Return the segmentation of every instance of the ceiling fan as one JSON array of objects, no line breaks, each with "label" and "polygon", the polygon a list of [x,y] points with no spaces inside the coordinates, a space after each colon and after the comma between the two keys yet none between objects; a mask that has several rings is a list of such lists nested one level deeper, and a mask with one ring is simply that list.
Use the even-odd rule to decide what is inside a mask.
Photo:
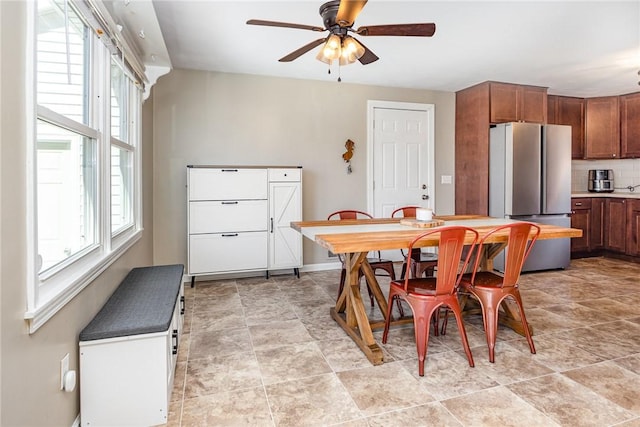
[{"label": "ceiling fan", "polygon": [[435,33],[435,23],[427,23],[378,25],[353,28],[356,19],[366,4],[368,0],[334,0],[323,4],[319,9],[319,13],[323,19],[324,27],[299,24],[252,19],[247,21],[247,24],[254,25],[291,28],[323,32],[328,31],[329,35],[311,42],[279,59],[280,62],[291,62],[319,45],[325,44],[315,58],[330,65],[334,60],[338,60],[340,65],[345,65],[353,63],[357,60],[364,65],[370,64],[380,58],[348,33],[354,33],[360,36],[406,36],[429,37]]}]

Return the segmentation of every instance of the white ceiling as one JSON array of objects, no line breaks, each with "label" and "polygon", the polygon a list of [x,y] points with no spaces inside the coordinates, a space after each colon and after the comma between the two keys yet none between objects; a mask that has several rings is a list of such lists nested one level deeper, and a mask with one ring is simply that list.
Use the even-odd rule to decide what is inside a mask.
[{"label": "white ceiling", "polygon": [[[638,91],[640,60],[640,0],[624,1],[497,1],[431,1],[369,0],[353,27],[397,23],[436,22],[436,33],[432,38],[410,37],[358,37],[381,59],[366,66],[357,63],[343,67],[340,71],[342,82],[399,87],[454,91],[488,80],[547,86],[550,94],[586,97],[622,94]],[[327,75],[327,66],[314,58],[319,46],[291,63],[279,63],[279,58],[325,34],[304,30],[246,25],[247,19],[258,19],[323,26],[318,10],[323,1],[276,1],[152,0],[164,45],[141,47],[148,58],[155,48],[154,60],[162,59],[162,48],[167,50],[171,67],[330,81],[338,79],[338,66],[333,66],[331,75]],[[149,25],[139,16],[129,22],[128,26]],[[112,0],[114,6],[120,2],[132,6],[128,0]],[[129,32],[138,33],[136,27]]]}]

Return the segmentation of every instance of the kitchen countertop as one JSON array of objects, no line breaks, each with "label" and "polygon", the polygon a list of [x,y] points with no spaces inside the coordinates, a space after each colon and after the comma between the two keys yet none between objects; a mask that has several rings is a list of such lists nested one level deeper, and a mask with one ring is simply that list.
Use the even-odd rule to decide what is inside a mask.
[{"label": "kitchen countertop", "polygon": [[606,193],[584,192],[578,192],[572,193],[572,198],[585,197],[596,198],[594,197],[601,198],[627,198],[640,199],[640,191],[631,192],[627,191],[615,191],[612,193]]}]

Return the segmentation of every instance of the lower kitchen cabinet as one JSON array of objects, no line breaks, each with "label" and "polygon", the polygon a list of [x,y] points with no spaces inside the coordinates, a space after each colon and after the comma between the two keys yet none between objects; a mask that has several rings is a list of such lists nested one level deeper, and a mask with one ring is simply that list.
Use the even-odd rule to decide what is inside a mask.
[{"label": "lower kitchen cabinet", "polygon": [[605,210],[606,200],[602,198],[591,198],[591,210],[590,239],[590,251],[596,251],[604,249],[605,243],[604,230],[605,232]]},{"label": "lower kitchen cabinet", "polygon": [[640,199],[627,199],[627,232],[626,253],[631,256],[640,257]]},{"label": "lower kitchen cabinet", "polygon": [[583,229],[583,237],[571,239],[571,252],[573,258],[606,254],[616,254],[634,260],[640,261],[640,199],[604,197],[582,197],[572,199],[571,227]]},{"label": "lower kitchen cabinet", "polygon": [[582,237],[571,239],[571,253],[589,252],[591,249],[591,235],[590,231],[592,227],[592,210],[591,206],[592,200],[591,198],[573,198],[572,201],[571,228],[583,229],[583,233]]},{"label": "lower kitchen cabinet", "polygon": [[605,250],[624,254],[626,251],[627,206],[626,199],[614,198],[607,198],[605,204]]}]

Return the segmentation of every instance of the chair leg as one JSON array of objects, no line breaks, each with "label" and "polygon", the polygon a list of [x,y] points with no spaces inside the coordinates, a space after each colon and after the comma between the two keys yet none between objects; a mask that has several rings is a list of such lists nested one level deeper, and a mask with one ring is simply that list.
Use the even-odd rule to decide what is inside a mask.
[{"label": "chair leg", "polygon": [[463,345],[465,352],[467,356],[470,367],[474,367],[474,363],[473,358],[468,341],[467,337],[466,332],[462,318],[461,309],[458,302],[457,297],[454,295],[449,302],[450,303],[449,307],[454,314],[458,327],[460,335]]},{"label": "chair leg", "polygon": [[346,278],[346,269],[342,268],[341,273],[339,285],[338,297],[336,298],[339,298],[343,291],[344,286]]},{"label": "chair leg", "polygon": [[500,302],[495,300],[490,292],[484,293],[475,291],[474,293],[477,297],[482,307],[483,321],[489,354],[489,361],[494,364],[495,356],[495,347],[498,324],[498,309]]},{"label": "chair leg", "polygon": [[523,327],[530,349],[531,354],[536,354],[535,346],[534,345],[529,328],[526,318],[521,298],[518,290],[512,294],[518,306]]},{"label": "chair leg", "polygon": [[[368,281],[366,277],[365,278],[365,282],[367,286],[368,295],[369,295],[370,302],[372,309],[374,306],[374,297],[370,286]],[[358,280],[360,283],[360,279],[364,276],[364,273],[361,271],[359,271]],[[375,270],[374,273],[375,275]]]},{"label": "chair leg", "polygon": [[413,312],[415,337],[418,356],[418,368],[420,376],[424,376],[424,365],[428,348],[431,319],[434,314],[438,309],[438,306],[432,303],[426,303],[423,301],[412,301],[410,296],[407,300]]},{"label": "chair leg", "polygon": [[385,344],[387,343],[388,334],[390,325],[393,300],[396,299],[400,300],[400,295],[394,292],[392,287],[389,292],[389,298],[388,302],[384,328],[382,339],[382,343]]},{"label": "chair leg", "polygon": [[402,281],[405,277],[406,270],[407,266],[407,261],[405,260],[402,265],[401,274],[400,280],[401,279]]}]

